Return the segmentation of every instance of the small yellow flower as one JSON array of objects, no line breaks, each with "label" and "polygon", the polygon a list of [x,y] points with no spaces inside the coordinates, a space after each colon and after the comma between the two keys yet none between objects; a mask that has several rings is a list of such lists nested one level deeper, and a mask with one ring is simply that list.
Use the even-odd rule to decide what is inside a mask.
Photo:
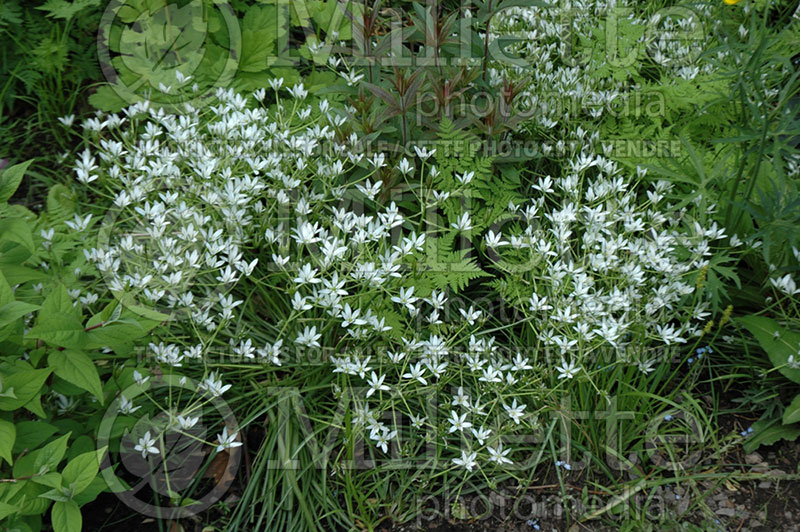
[{"label": "small yellow flower", "polygon": [[724,0],[725,3],[729,5],[733,5],[738,3],[741,0]]}]

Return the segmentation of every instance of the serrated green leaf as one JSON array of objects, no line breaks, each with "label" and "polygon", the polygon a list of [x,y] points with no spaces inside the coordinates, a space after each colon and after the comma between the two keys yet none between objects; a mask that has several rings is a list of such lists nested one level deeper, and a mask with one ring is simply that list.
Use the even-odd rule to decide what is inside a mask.
[{"label": "serrated green leaf", "polygon": [[200,64],[205,56],[208,31],[204,2],[200,0],[191,0],[183,5],[175,3],[164,4],[154,11],[146,10],[139,14],[134,23],[123,26],[119,39],[120,53],[119,58],[127,69],[132,72],[144,87],[158,87],[160,82],[172,87],[176,82],[176,72],[197,72]]},{"label": "serrated green leaf", "polygon": [[72,384],[90,392],[103,404],[103,397],[102,386],[97,369],[93,361],[82,351],[75,349],[66,349],[62,351],[53,351],[48,356],[48,364],[57,376]]},{"label": "serrated green leaf", "polygon": [[0,203],[6,202],[11,198],[18,188],[25,173],[33,160],[28,160],[28,161],[9,167],[2,171],[0,171]]},{"label": "serrated green leaf", "polygon": [[279,35],[277,6],[269,5],[265,6],[252,6],[248,8],[242,20],[242,41],[241,58],[239,62],[239,70],[246,72],[259,72],[264,70],[269,66],[267,62],[269,57],[274,55],[274,44]]},{"label": "serrated green leaf", "polygon": [[115,90],[114,85],[104,85],[97,88],[95,92],[89,96],[88,101],[90,105],[99,110],[110,112],[118,112],[127,106],[130,102],[120,96],[120,92],[124,94],[123,89]]},{"label": "serrated green leaf", "polygon": [[85,9],[99,5],[100,0],[74,0],[70,2],[63,0],[48,0],[44,4],[35,8],[48,12],[46,16],[67,20],[72,18]]},{"label": "serrated green leaf", "polygon": [[75,213],[77,205],[74,193],[68,188],[61,184],[56,184],[49,188],[47,199],[47,215],[49,223],[53,225],[60,223],[73,217]]}]

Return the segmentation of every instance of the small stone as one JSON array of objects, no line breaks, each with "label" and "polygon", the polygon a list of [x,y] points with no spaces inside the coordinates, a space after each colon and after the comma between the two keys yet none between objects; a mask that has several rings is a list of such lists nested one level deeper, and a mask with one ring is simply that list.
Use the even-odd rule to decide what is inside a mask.
[{"label": "small stone", "polygon": [[766,480],[759,483],[758,486],[759,489],[768,489],[772,486],[772,482],[768,480]]},{"label": "small stone", "polygon": [[722,516],[733,517],[735,514],[735,510],[732,508],[718,508],[715,513],[718,515]]},{"label": "small stone", "polygon": [[755,452],[744,456],[745,462],[750,465],[754,465],[763,462],[763,458],[759,453]]},{"label": "small stone", "polygon": [[690,504],[690,502],[689,498],[682,498],[679,502],[677,506],[677,513],[679,514],[683,514],[687,512]]}]

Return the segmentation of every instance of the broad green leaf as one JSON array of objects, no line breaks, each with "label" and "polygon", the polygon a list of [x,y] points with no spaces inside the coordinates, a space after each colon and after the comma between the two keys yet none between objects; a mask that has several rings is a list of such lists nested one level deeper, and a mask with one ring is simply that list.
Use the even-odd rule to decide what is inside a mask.
[{"label": "broad green leaf", "polygon": [[347,41],[352,38],[352,26],[346,12],[353,12],[353,3],[349,2],[341,3],[336,0],[326,0],[322,2],[318,0],[312,0],[307,3],[312,9],[312,16],[317,27],[323,29],[326,35],[326,41],[330,44],[334,43],[333,34],[338,31],[338,39]]},{"label": "broad green leaf", "polygon": [[257,72],[265,70],[269,66],[267,62],[269,57],[274,55],[274,45],[279,33],[277,7],[272,5],[266,6],[252,6],[248,8],[242,20],[242,42],[241,59],[239,63],[239,69],[244,72]]},{"label": "broad green leaf", "polygon": [[41,485],[60,490],[62,486],[62,475],[57,472],[53,471],[42,475],[34,476],[31,481]]},{"label": "broad green leaf", "polygon": [[51,371],[50,369],[40,369],[36,370],[26,370],[3,376],[3,390],[13,389],[15,397],[0,397],[0,410],[15,410],[23,406],[30,401],[39,393]]},{"label": "broad green leaf", "polygon": [[117,300],[111,300],[100,312],[92,316],[86,323],[86,328],[94,327],[102,323],[111,323],[120,319],[123,307]]},{"label": "broad green leaf", "polygon": [[0,521],[4,520],[8,516],[18,512],[19,508],[16,506],[9,504],[5,502],[0,502]]},{"label": "broad green leaf", "polygon": [[108,489],[108,486],[102,477],[103,476],[96,476],[84,490],[80,493],[75,495],[73,499],[80,507],[95,500],[99,494]]},{"label": "broad green leaf", "polygon": [[83,324],[75,316],[62,313],[48,315],[41,320],[27,333],[26,338],[32,338],[41,340],[51,345],[67,348],[80,348],[86,344],[86,334]]},{"label": "broad green leaf", "polygon": [[60,462],[63,458],[66,452],[67,447],[67,443],[71,433],[67,433],[59,438],[50,442],[40,449],[34,461],[34,472],[39,473],[45,467],[47,472],[56,471]]},{"label": "broad green leaf", "polygon": [[205,55],[208,32],[204,2],[200,0],[191,0],[182,6],[176,3],[166,3],[154,11],[144,10],[133,24],[123,25],[119,40],[120,58],[125,67],[135,74],[144,88],[157,87],[161,83],[175,85],[176,71],[187,73],[196,72]]},{"label": "broad green leaf", "polygon": [[96,366],[86,353],[75,349],[66,349],[62,351],[53,351],[48,356],[48,364],[57,376],[72,384],[90,392],[103,404],[103,397],[102,386]]},{"label": "broad green leaf", "polygon": [[47,318],[49,315],[61,313],[74,315],[79,318],[81,312],[73,305],[73,301],[69,294],[67,289],[62,283],[58,283],[52,291],[50,291],[42,304],[41,310],[39,317],[43,319]]},{"label": "broad green leaf", "polygon": [[51,514],[51,518],[54,532],[80,532],[82,528],[82,518],[79,507],[75,502],[70,500],[66,502],[58,502],[54,503]]},{"label": "broad green leaf", "polygon": [[15,499],[8,502],[20,506],[20,515],[25,516],[31,516],[44,514],[50,505],[50,501],[40,497],[42,493],[46,492],[48,488],[28,481],[25,486],[20,491]]},{"label": "broad green leaf", "polygon": [[20,245],[30,253],[34,253],[35,249],[32,236],[31,225],[28,221],[18,218],[4,219],[0,228],[0,242],[5,241],[16,243]]},{"label": "broad green leaf", "polygon": [[3,269],[0,269],[0,306],[4,305],[13,301],[14,301],[14,297],[13,292],[3,273]]},{"label": "broad green leaf", "polygon": [[78,456],[69,461],[62,472],[62,476],[64,485],[73,491],[73,494],[78,494],[84,491],[96,476],[99,470],[99,466],[106,449],[106,446],[101,449],[85,453]]},{"label": "broad green leaf", "polygon": [[52,425],[41,421],[21,421],[16,424],[16,439],[13,450],[16,454],[26,450],[31,451],[39,446],[50,438],[58,429]]},{"label": "broad green leaf", "polygon": [[13,462],[12,450],[16,439],[16,429],[13,422],[0,419],[0,458],[3,458],[10,466]]},{"label": "broad green leaf", "polygon": [[9,167],[0,172],[0,203],[6,202],[11,198],[18,188],[27,169],[34,160],[31,160]]},{"label": "broad green leaf", "polygon": [[50,505],[50,501],[40,497],[42,493],[47,491],[46,487],[31,482],[27,482],[18,495],[18,498],[13,501],[8,501],[20,506],[20,515],[25,516],[37,516],[45,513]]},{"label": "broad green leaf", "polygon": [[137,305],[134,297],[129,293],[114,293],[124,307],[133,314],[159,323],[170,319],[170,315],[159,312],[143,306]]},{"label": "broad green leaf", "polygon": [[0,499],[7,503],[19,506],[18,502],[15,499],[19,493],[29,481],[27,479],[13,483],[3,483],[0,487]]},{"label": "broad green leaf", "polygon": [[92,330],[87,332],[87,343],[85,347],[88,349],[96,349],[104,347],[111,347],[121,344],[127,344],[136,339],[144,337],[148,334],[148,330],[144,329],[136,320],[128,319],[118,321]]},{"label": "broad green leaf", "polygon": [[17,458],[13,467],[13,476],[18,478],[31,476],[35,474],[41,474],[52,471],[57,471],[59,462],[61,461],[66,451],[68,439],[71,433],[67,433],[56,439],[48,443],[42,447]]},{"label": "broad green leaf", "polygon": [[23,408],[31,412],[40,418],[43,419],[47,417],[47,415],[44,411],[41,404],[41,393],[37,393],[32,399],[23,405]]},{"label": "broad green leaf", "polygon": [[[71,443],[66,456],[67,460],[69,461],[82,454],[92,451],[97,451],[97,447],[93,438],[85,434],[84,434],[74,439]],[[88,420],[87,423],[91,424],[94,420]]]},{"label": "broad green leaf", "polygon": [[771,445],[782,439],[792,441],[800,436],[800,428],[797,424],[791,425],[784,425],[777,420],[760,420],[752,425],[753,433],[743,442],[743,450],[747,453],[751,453],[763,445]]},{"label": "broad green leaf", "polygon": [[793,423],[800,422],[800,395],[797,395],[787,408],[785,409],[782,420],[783,424],[787,425]]},{"label": "broad green leaf", "polygon": [[0,307],[0,328],[40,308],[39,306],[19,301],[14,301]]},{"label": "broad green leaf", "polygon": [[[104,85],[99,87],[94,93],[89,96],[88,101],[94,108],[108,112],[118,112],[127,106],[129,103],[126,99],[122,98],[112,85]],[[125,93],[120,88],[120,92]]]},{"label": "broad green leaf", "polygon": [[50,278],[48,276],[45,272],[17,265],[4,264],[2,267],[2,272],[9,284],[14,285],[21,284],[30,281],[44,281]]},{"label": "broad green leaf", "polygon": [[41,494],[39,497],[58,502],[66,502],[71,499],[65,494],[63,489],[59,486],[54,488],[53,488],[46,492]]},{"label": "broad green leaf", "polygon": [[757,316],[746,316],[736,320],[743,326],[755,337],[761,347],[767,354],[772,364],[786,377],[796,383],[800,383],[800,369],[788,367],[789,357],[793,356],[795,361],[800,361],[800,333],[785,329],[769,318]]}]

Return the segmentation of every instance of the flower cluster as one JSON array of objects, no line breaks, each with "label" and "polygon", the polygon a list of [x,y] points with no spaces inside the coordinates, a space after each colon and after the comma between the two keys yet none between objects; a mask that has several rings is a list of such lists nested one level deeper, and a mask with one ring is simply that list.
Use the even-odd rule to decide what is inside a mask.
[{"label": "flower cluster", "polygon": [[[500,291],[514,306],[522,301],[540,341],[540,349],[556,348],[560,364],[548,364],[536,353],[507,350],[486,324],[493,318],[470,302],[456,299],[435,280],[438,238],[447,231],[470,235],[478,230],[467,207],[448,227],[426,226],[425,210],[447,199],[452,191],[437,189],[435,149],[417,148],[418,161],[393,161],[383,153],[367,155],[359,151],[358,137],[341,135],[342,105],[313,97],[300,84],[287,90],[275,79],[269,99],[264,89],[249,97],[220,89],[215,105],[171,114],[143,103],[128,107],[121,117],[94,120],[95,148],[83,153],[76,165],[79,181],[110,194],[116,209],[105,221],[99,244],[85,253],[117,296],[186,317],[175,321],[182,342],[154,340],[148,349],[160,364],[189,367],[202,359],[206,368],[213,349],[290,371],[310,361],[328,363],[338,378],[337,393],[347,392],[357,427],[382,452],[412,453],[414,438],[440,442],[454,465],[467,469],[512,463],[515,449],[503,446],[508,436],[535,429],[542,406],[534,400],[553,369],[563,383],[577,379],[605,345],[623,354],[627,345],[680,344],[698,330],[689,320],[705,317],[705,306],[685,307],[682,299],[694,291],[688,276],[708,262],[709,242],[724,235],[716,226],[681,232],[677,218],[667,217],[669,186],[659,181],[641,198],[633,181],[611,161],[587,151],[575,155],[563,177],[542,177],[533,187],[533,200],[508,206],[508,223],[483,235],[489,256],[506,281],[524,279],[515,293]],[[215,397],[231,389],[222,371],[204,374],[202,390]],[[398,176],[413,184],[398,194],[384,185]],[[648,373],[655,360],[622,356]],[[471,171],[456,176],[459,188],[469,188],[474,176]],[[269,309],[253,308],[254,292],[270,299]]]},{"label": "flower cluster", "polygon": [[[384,423],[399,411],[413,422],[413,431],[434,431],[459,454],[463,438],[471,443],[465,464],[470,470],[478,456],[500,465],[511,461],[500,437],[525,424],[527,405],[507,393],[534,369],[525,357],[502,354],[494,337],[480,332],[484,317],[474,306],[451,302],[447,291],[431,284],[426,259],[431,250],[413,207],[401,209],[394,201],[379,202],[385,171],[407,176],[416,169],[406,158],[389,167],[385,154],[364,155],[357,150],[357,138],[337,138],[342,110],[325,100],[312,103],[303,87],[293,87],[286,99],[279,81],[273,84],[274,105],[261,104],[267,95],[261,90],[251,98],[220,89],[217,104],[200,112],[192,106],[175,115],[139,103],[123,111],[124,118],[95,120],[96,150],[83,152],[75,167],[80,182],[108,191],[117,210],[106,219],[99,244],[85,253],[118,297],[134,296],[139,304],[174,313],[181,310],[186,320],[174,322],[194,339],[184,343],[153,341],[148,349],[159,363],[173,367],[192,367],[191,362],[208,357],[215,341],[228,336],[230,349],[242,359],[297,368],[305,354],[334,350],[324,357],[354,395],[356,418],[376,447],[386,452],[403,427]],[[243,315],[245,287],[281,288],[267,320],[256,325]],[[202,388],[215,397],[228,390],[223,374],[211,373],[204,378]],[[246,333],[265,326],[279,332],[266,343]],[[424,164],[435,152],[420,148],[420,170],[435,176],[436,166]],[[446,399],[431,413],[431,398],[442,391]]]},{"label": "flower cluster", "polygon": [[511,304],[523,305],[531,325],[538,334],[540,353],[550,350],[563,364],[556,368],[560,378],[573,378],[580,370],[606,360],[602,354],[611,354],[615,360],[637,364],[643,372],[652,372],[654,364],[670,352],[663,347],[684,343],[701,332],[698,322],[709,315],[707,302],[700,300],[688,305],[686,298],[694,293],[696,273],[709,263],[712,242],[726,235],[715,223],[705,229],[696,222],[686,229],[679,212],[666,216],[673,210],[667,199],[671,185],[663,180],[655,182],[642,198],[637,195],[636,176],[626,176],[615,163],[600,156],[579,156],[570,163],[575,172],[560,178],[544,177],[532,186],[538,193],[527,204],[509,206],[509,220],[502,231],[489,230],[484,243],[498,268],[526,280],[504,291]]}]

